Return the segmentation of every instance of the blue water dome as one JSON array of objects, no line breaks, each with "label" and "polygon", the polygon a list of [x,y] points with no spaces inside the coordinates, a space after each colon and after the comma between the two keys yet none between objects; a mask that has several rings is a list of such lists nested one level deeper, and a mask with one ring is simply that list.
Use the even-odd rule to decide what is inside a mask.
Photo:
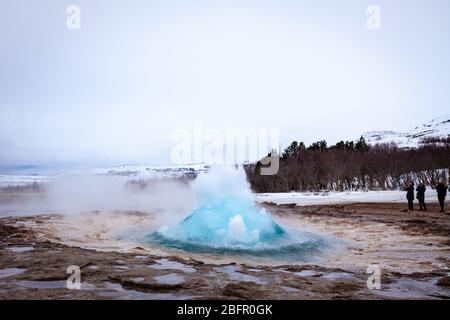
[{"label": "blue water dome", "polygon": [[194,182],[192,186],[198,202],[197,207],[179,223],[173,226],[165,226],[148,237],[152,241],[173,248],[197,252],[222,252],[233,251],[258,252],[290,254],[294,252],[305,252],[310,249],[314,249],[322,245],[322,238],[307,232],[296,232],[295,239],[282,227],[274,221],[269,213],[263,208],[258,207],[255,203],[254,195],[251,191],[243,168],[217,167],[212,169],[206,174],[200,175]]},{"label": "blue water dome", "polygon": [[226,197],[219,199],[213,199],[203,203],[186,218],[174,227],[160,230],[161,234],[168,238],[173,239],[217,247],[230,246],[243,247],[267,245],[273,245],[289,238],[288,234],[266,213],[264,209],[258,209],[247,199],[237,199],[234,197]]}]

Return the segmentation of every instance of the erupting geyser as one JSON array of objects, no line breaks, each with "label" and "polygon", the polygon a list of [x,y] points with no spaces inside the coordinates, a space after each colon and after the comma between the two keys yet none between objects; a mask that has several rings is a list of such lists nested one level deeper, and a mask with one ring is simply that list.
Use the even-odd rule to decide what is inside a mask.
[{"label": "erupting geyser", "polygon": [[198,198],[199,205],[194,211],[177,225],[170,227],[164,227],[150,236],[151,240],[156,241],[167,246],[197,252],[208,252],[212,251],[219,252],[234,251],[265,252],[301,250],[315,249],[321,243],[321,239],[315,235],[304,232],[296,235],[295,239],[271,218],[264,208],[259,208],[255,205],[254,198],[245,177],[245,173],[242,168],[236,169],[228,167],[215,167],[207,174],[200,175],[193,184],[194,191]]}]

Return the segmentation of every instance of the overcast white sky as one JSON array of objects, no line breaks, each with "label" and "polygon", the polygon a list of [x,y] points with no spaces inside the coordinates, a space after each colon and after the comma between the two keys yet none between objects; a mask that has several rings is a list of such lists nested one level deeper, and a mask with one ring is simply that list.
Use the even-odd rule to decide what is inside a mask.
[{"label": "overcast white sky", "polygon": [[[283,147],[295,139],[309,143],[323,138],[334,144],[339,139],[355,139],[364,132],[374,130],[407,130],[434,117],[448,113],[450,97],[450,2],[446,0],[381,0],[249,1],[91,0],[1,0],[0,8],[0,164],[99,163],[127,163],[170,164],[171,134],[176,129],[192,129],[196,121],[202,121],[204,128],[279,128]],[[66,8],[71,3],[81,7],[81,30],[68,30]],[[368,30],[366,8],[373,3],[381,8],[381,30]]]}]

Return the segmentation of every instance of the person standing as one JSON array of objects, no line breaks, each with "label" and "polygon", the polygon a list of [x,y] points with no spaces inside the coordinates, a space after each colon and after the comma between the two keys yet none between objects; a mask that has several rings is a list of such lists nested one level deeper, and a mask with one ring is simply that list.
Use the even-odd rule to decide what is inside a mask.
[{"label": "person standing", "polygon": [[443,181],[440,181],[436,187],[436,189],[441,210],[440,212],[445,212],[444,209],[445,200],[447,193],[447,187]]},{"label": "person standing", "polygon": [[420,207],[420,211],[427,211],[427,208],[425,202],[425,194],[426,188],[424,184],[424,183],[421,182],[416,189],[417,194],[416,196],[419,202]]},{"label": "person standing", "polygon": [[414,184],[412,183],[410,183],[408,187],[406,189],[407,193],[406,197],[408,201],[408,210],[413,211],[414,192]]}]

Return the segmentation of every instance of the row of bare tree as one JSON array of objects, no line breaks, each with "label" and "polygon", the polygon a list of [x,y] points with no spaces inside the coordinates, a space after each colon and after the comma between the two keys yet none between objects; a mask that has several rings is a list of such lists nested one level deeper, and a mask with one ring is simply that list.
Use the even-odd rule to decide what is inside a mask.
[{"label": "row of bare tree", "polygon": [[449,181],[450,158],[450,143],[425,143],[414,149],[401,149],[392,144],[368,146],[362,138],[356,142],[340,142],[333,146],[328,147],[325,141],[320,141],[307,148],[301,143],[294,142],[284,150],[280,159],[280,165],[278,173],[272,176],[260,175],[261,163],[246,165],[247,176],[253,190],[257,192],[278,192],[332,190],[340,191],[349,190],[384,190],[403,189],[407,183],[422,181],[428,185],[434,186],[439,180]]}]

